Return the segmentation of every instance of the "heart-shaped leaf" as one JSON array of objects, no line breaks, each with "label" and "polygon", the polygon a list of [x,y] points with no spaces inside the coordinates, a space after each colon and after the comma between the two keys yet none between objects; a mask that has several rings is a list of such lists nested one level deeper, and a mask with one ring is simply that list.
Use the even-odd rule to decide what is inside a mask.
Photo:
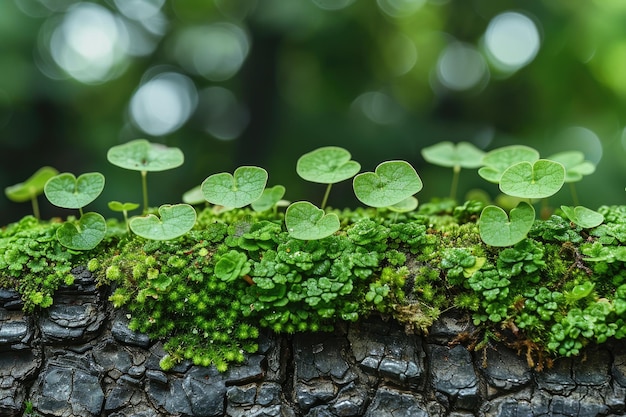
[{"label": "heart-shaped leaf", "polygon": [[589,175],[595,172],[595,165],[589,161],[585,161],[583,152],[578,151],[565,151],[553,155],[546,159],[561,163],[564,167],[566,172],[565,178],[565,182],[568,183],[580,181],[585,175]]},{"label": "heart-shaped leaf", "polygon": [[106,234],[106,222],[103,216],[97,213],[90,212],[83,214],[79,220],[75,222],[64,222],[57,230],[56,235],[59,242],[64,246],[70,249],[79,250],[89,250],[95,248],[104,238]]},{"label": "heart-shaped leaf", "polygon": [[118,201],[112,201],[108,202],[108,204],[109,209],[116,212],[126,212],[134,210],[138,208],[140,204],[130,202],[122,203]]},{"label": "heart-shaped leaf", "polygon": [[484,208],[479,219],[479,232],[483,242],[489,245],[497,247],[502,247],[514,245],[525,238],[533,225],[535,217],[535,212],[533,207],[529,204],[525,202],[521,202],[517,207],[511,210],[510,215],[510,219],[502,208],[491,205]]},{"label": "heart-shaped leaf", "polygon": [[277,205],[284,195],[286,191],[285,187],[281,185],[276,185],[276,186],[265,189],[262,194],[260,198],[253,202],[251,204],[252,209],[257,212],[268,210]]},{"label": "heart-shaped leaf", "polygon": [[340,228],[340,224],[338,216],[333,213],[327,214],[321,209],[309,202],[302,201],[291,204],[287,209],[285,215],[285,222],[289,235],[297,239],[306,240],[315,240],[324,238],[333,234]]},{"label": "heart-shaped leaf", "polygon": [[604,220],[604,216],[600,213],[582,206],[571,207],[569,206],[561,206],[561,208],[570,221],[583,228],[593,228],[599,226]]},{"label": "heart-shaped leaf", "polygon": [[339,147],[330,146],[319,148],[301,156],[298,160],[296,166],[296,170],[299,176],[305,180],[317,183],[332,184],[348,179],[356,175],[360,171],[361,167],[358,162],[351,160],[351,154],[346,150]]},{"label": "heart-shaped leaf", "polygon": [[530,162],[534,162],[539,159],[539,152],[531,147],[520,145],[513,145],[499,148],[491,151],[484,155],[482,162],[485,166],[479,169],[478,173],[484,179],[493,183],[499,183],[502,173],[509,167],[519,162],[525,161]]},{"label": "heart-shaped leaf", "polygon": [[201,186],[203,195],[207,201],[213,204],[227,207],[238,208],[243,207],[251,203],[260,198],[266,185],[268,177],[267,171],[262,168],[251,166],[243,166],[236,169],[233,175],[226,173],[213,174],[204,180]]},{"label": "heart-shaped leaf", "polygon": [[101,173],[95,172],[90,173],[85,173],[76,178],[72,173],[63,173],[50,178],[46,183],[44,189],[45,195],[51,203],[62,208],[75,209],[82,208],[96,199],[104,189],[105,179]]},{"label": "heart-shaped leaf", "polygon": [[482,161],[485,153],[472,144],[467,142],[460,142],[456,144],[447,141],[438,143],[429,147],[422,149],[421,153],[424,159],[429,163],[444,167],[475,168],[482,166]]},{"label": "heart-shaped leaf", "polygon": [[188,232],[195,225],[196,217],[196,213],[193,207],[187,204],[178,204],[174,205],[161,205],[158,210],[161,219],[152,214],[142,217],[136,217],[131,219],[129,225],[131,230],[137,235],[147,239],[158,240],[167,240],[176,238],[181,236]]},{"label": "heart-shaped leaf", "polygon": [[353,186],[356,197],[365,204],[372,207],[386,207],[396,204],[420,191],[423,187],[423,183],[414,168],[407,161],[386,161],[377,166],[374,173],[370,172],[358,174],[353,181]]},{"label": "heart-shaped leaf", "polygon": [[5,194],[11,201],[18,202],[26,202],[43,193],[46,182],[51,178],[58,174],[58,171],[51,167],[47,166],[41,168],[25,181],[5,188]]},{"label": "heart-shaped leaf", "polygon": [[145,139],[137,139],[127,143],[110,148],[107,154],[107,158],[109,162],[115,165],[126,169],[140,171],[161,171],[175,168],[183,164],[184,160],[184,156],[180,148],[170,147],[160,144],[152,143]]},{"label": "heart-shaped leaf", "polygon": [[520,162],[511,166],[505,170],[500,179],[499,187],[502,192],[511,196],[525,198],[545,198],[553,195],[560,190],[564,183],[565,177],[565,169],[560,163],[543,159],[532,162]]},{"label": "heart-shaped leaf", "polygon": [[206,203],[206,200],[202,192],[201,185],[198,185],[183,194],[182,199],[183,202],[192,205],[196,205]]}]

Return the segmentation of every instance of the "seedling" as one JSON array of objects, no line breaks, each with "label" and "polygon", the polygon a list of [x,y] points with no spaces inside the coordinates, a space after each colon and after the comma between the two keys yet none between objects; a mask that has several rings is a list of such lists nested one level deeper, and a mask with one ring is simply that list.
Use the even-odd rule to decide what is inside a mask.
[{"label": "seedling", "polygon": [[231,208],[240,208],[250,204],[260,198],[266,185],[268,177],[267,171],[262,168],[251,166],[243,166],[236,169],[233,175],[226,173],[213,174],[204,180],[201,186],[201,190],[206,200],[213,204]]},{"label": "seedling", "polygon": [[419,192],[422,188],[423,184],[419,176],[413,167],[407,161],[387,161],[380,164],[376,167],[375,172],[367,172],[359,174],[353,179],[353,186],[356,197],[363,203],[369,206],[378,208],[392,206]]},{"label": "seedling", "polygon": [[31,201],[34,217],[40,220],[40,214],[37,197],[43,193],[46,182],[51,178],[58,174],[57,170],[48,166],[46,166],[41,168],[25,181],[5,188],[5,194],[11,201],[18,202],[22,202]]},{"label": "seedling", "polygon": [[310,182],[327,184],[326,190],[320,207],[324,210],[333,184],[346,180],[353,177],[360,171],[361,167],[358,162],[351,160],[351,154],[345,149],[338,147],[329,146],[320,148],[301,156],[298,160],[296,166],[296,171],[300,177]]},{"label": "seedling", "polygon": [[560,163],[544,159],[540,159],[533,163],[525,161],[514,164],[505,170],[502,174],[499,183],[500,190],[504,193],[511,196],[530,199],[535,198],[545,198],[553,195],[560,190],[564,183],[565,179],[565,168]]},{"label": "seedling", "polygon": [[325,214],[324,210],[317,207],[310,202],[302,201],[291,204],[287,209],[285,215],[285,223],[289,234],[296,239],[307,240],[316,240],[324,238],[331,235],[340,229],[340,222],[338,216],[334,213]]},{"label": "seedling", "polygon": [[163,205],[159,207],[158,211],[160,218],[153,214],[149,214],[143,217],[136,217],[131,219],[129,223],[130,229],[137,235],[147,239],[156,240],[168,240],[176,238],[183,235],[194,227],[196,219],[196,212],[193,207],[187,204],[177,204],[175,205]]},{"label": "seedling", "polygon": [[604,222],[604,216],[600,213],[582,206],[571,207],[569,206],[561,206],[561,208],[564,213],[570,221],[583,228],[593,228],[598,226]]},{"label": "seedling", "polygon": [[280,203],[286,191],[285,187],[281,185],[277,185],[272,187],[264,189],[260,198],[251,203],[252,209],[257,212],[260,212],[272,209],[276,209]]},{"label": "seedling", "polygon": [[570,190],[574,204],[578,204],[578,199],[574,183],[582,180],[583,176],[592,174],[595,170],[595,164],[589,161],[586,161],[583,153],[579,151],[565,151],[553,155],[548,158],[550,160],[561,163],[565,169],[565,182],[570,184]]},{"label": "seedling", "polygon": [[148,211],[147,171],[162,171],[175,168],[183,164],[184,160],[184,155],[180,149],[150,142],[144,139],[137,139],[127,143],[110,148],[107,154],[108,161],[114,165],[131,170],[140,171],[142,180],[143,202],[143,211],[145,215]]},{"label": "seedling", "polygon": [[499,183],[502,175],[505,170],[516,163],[525,161],[532,163],[539,159],[539,152],[530,147],[522,145],[511,145],[493,150],[484,155],[482,162],[484,166],[478,170],[478,174],[487,181],[494,183]]},{"label": "seedling", "polygon": [[183,194],[182,199],[183,203],[193,205],[206,204],[207,202],[203,194],[201,189],[201,185],[197,185]]},{"label": "seedling", "polygon": [[440,166],[453,168],[453,177],[450,192],[450,199],[456,199],[459,176],[462,168],[474,169],[482,166],[485,153],[472,144],[467,142],[461,142],[457,144],[450,142],[441,142],[426,148],[421,151],[422,156],[428,162]]},{"label": "seedling", "polygon": [[137,209],[139,206],[139,204],[130,202],[122,203],[118,201],[112,201],[108,203],[108,207],[113,211],[117,212],[121,212],[123,215],[127,230],[129,232],[128,217],[128,212]]},{"label": "seedling", "polygon": [[535,210],[531,205],[525,202],[520,202],[518,206],[510,211],[510,218],[502,208],[493,205],[485,207],[481,214],[479,222],[479,230],[481,238],[486,244],[497,247],[502,247],[514,245],[525,238],[533,225],[535,217]]},{"label": "seedling", "polygon": [[57,230],[56,235],[60,243],[70,249],[81,250],[93,249],[104,239],[106,232],[106,222],[103,216],[97,213],[83,213],[83,208],[97,198],[104,189],[105,179],[103,175],[96,172],[82,174],[78,178],[70,173],[59,174],[49,179],[44,186],[44,192],[47,198],[52,204],[64,208],[79,210],[80,216],[77,222],[67,221]]}]

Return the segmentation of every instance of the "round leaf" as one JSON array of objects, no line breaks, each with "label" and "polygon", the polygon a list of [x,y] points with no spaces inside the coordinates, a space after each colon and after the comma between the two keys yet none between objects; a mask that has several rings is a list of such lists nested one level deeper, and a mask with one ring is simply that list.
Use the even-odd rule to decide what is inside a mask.
[{"label": "round leaf", "polygon": [[482,239],[486,244],[497,247],[502,247],[514,245],[525,238],[533,225],[535,217],[535,212],[533,207],[529,204],[525,202],[521,202],[517,207],[511,210],[510,215],[510,219],[502,208],[491,205],[484,208],[479,219],[479,232]]},{"label": "round leaf", "polygon": [[118,201],[112,201],[108,202],[108,207],[113,211],[118,212],[131,211],[137,209],[139,206],[139,204],[130,202],[122,203]]},{"label": "round leaf", "polygon": [[422,181],[413,167],[407,161],[386,161],[377,166],[374,173],[370,172],[358,174],[353,181],[353,186],[356,197],[365,204],[372,207],[385,207],[394,205],[415,194],[421,190],[423,186]]},{"label": "round leaf", "polygon": [[426,161],[432,164],[445,167],[476,168],[480,167],[485,153],[472,144],[467,142],[461,142],[457,144],[450,142],[441,142],[421,150],[421,154]]},{"label": "round leaf", "polygon": [[302,201],[291,204],[287,209],[285,215],[285,221],[288,232],[293,238],[304,240],[315,240],[324,238],[333,234],[340,228],[340,224],[338,216],[335,213],[325,214],[324,210],[318,208],[309,202]]},{"label": "round leaf", "polygon": [[46,166],[41,168],[25,181],[5,188],[5,194],[12,202],[24,202],[29,201],[33,198],[43,193],[46,182],[51,178],[58,174],[57,170],[48,166]]},{"label": "round leaf", "polygon": [[183,194],[182,199],[183,202],[188,204],[195,205],[199,204],[206,203],[204,196],[201,189],[201,185],[198,185]]},{"label": "round leaf", "polygon": [[64,246],[70,249],[79,250],[89,250],[95,248],[104,238],[106,234],[106,222],[103,216],[97,213],[90,212],[83,214],[79,220],[75,222],[66,222],[57,229],[56,235],[59,242]]},{"label": "round leaf", "polygon": [[564,183],[565,177],[565,169],[560,163],[544,159],[540,159],[533,163],[527,162],[520,162],[506,169],[502,175],[499,186],[501,191],[506,194],[511,196],[525,198],[545,198],[553,195],[560,190]]},{"label": "round leaf", "polygon": [[262,168],[251,166],[243,166],[238,168],[234,171],[234,175],[227,173],[221,173],[212,175],[205,179],[201,186],[204,197],[210,203],[227,207],[238,208],[243,207],[251,203],[260,198],[266,185],[268,177],[267,171]]},{"label": "round leaf", "polygon": [[262,194],[261,197],[252,203],[251,202],[251,206],[254,211],[260,212],[271,209],[273,207],[281,200],[284,195],[286,191],[285,187],[281,185],[276,185],[276,186],[265,189]]},{"label": "round leaf", "polygon": [[361,167],[359,163],[350,159],[351,155],[348,151],[342,148],[330,146],[320,148],[301,156],[298,160],[296,166],[296,170],[299,176],[304,179],[311,182],[329,184],[337,183],[350,178],[356,175],[360,171]]},{"label": "round leaf", "polygon": [[161,219],[152,214],[142,217],[136,217],[130,220],[129,225],[130,229],[136,234],[147,239],[158,240],[167,240],[176,238],[188,232],[195,225],[196,217],[196,213],[192,206],[185,204],[179,204],[175,205],[161,205],[158,210]]},{"label": "round leaf", "polygon": [[479,169],[478,173],[483,178],[488,181],[495,183],[499,182],[502,174],[507,168],[517,163],[525,161],[530,162],[534,162],[539,159],[539,152],[530,147],[522,145],[511,145],[493,150],[484,155],[482,162],[485,166]]},{"label": "round leaf", "polygon": [[101,173],[94,172],[80,175],[77,179],[72,173],[63,173],[50,178],[46,183],[44,189],[45,195],[51,203],[62,208],[75,209],[82,208],[96,199],[104,189],[105,179]]},{"label": "round leaf", "polygon": [[387,207],[390,211],[400,213],[404,213],[408,212],[413,211],[418,207],[418,201],[415,197],[411,196],[391,206]]},{"label": "round leaf", "polygon": [[604,220],[604,216],[600,213],[582,206],[573,207],[565,206],[561,206],[561,208],[570,221],[581,227],[586,228],[591,228],[599,226]]},{"label": "round leaf", "polygon": [[595,172],[595,165],[589,161],[585,161],[583,152],[578,151],[565,151],[553,155],[546,159],[561,163],[564,167],[566,172],[565,181],[567,183],[580,181],[585,175],[589,175]]},{"label": "round leaf", "polygon": [[175,168],[183,164],[184,160],[184,156],[180,148],[170,147],[160,144],[152,143],[144,139],[137,139],[124,144],[115,146],[109,149],[107,156],[108,161],[115,165],[126,169],[140,171],[162,171]]}]

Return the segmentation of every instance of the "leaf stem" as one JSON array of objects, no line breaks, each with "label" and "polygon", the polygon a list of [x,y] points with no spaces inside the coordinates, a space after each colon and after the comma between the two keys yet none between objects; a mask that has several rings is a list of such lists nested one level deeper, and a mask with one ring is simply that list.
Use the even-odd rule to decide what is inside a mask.
[{"label": "leaf stem", "polygon": [[577,194],[577,193],[574,182],[570,182],[570,190],[572,197],[574,207],[579,205],[579,200]]},{"label": "leaf stem", "polygon": [[147,179],[147,171],[143,170],[141,171],[142,183],[143,203],[144,207],[143,214],[147,214],[148,210],[148,200]]},{"label": "leaf stem", "polygon": [[40,220],[40,213],[37,196],[32,194],[31,199],[33,213],[36,219],[39,220]]},{"label": "leaf stem", "polygon": [[320,208],[323,209],[325,208],[330,192],[330,191],[332,187],[332,183],[331,183],[329,184],[328,184],[322,201],[321,206]]},{"label": "leaf stem", "polygon": [[456,164],[453,168],[453,175],[450,192],[450,198],[454,200],[456,200],[456,196],[458,185],[461,168],[461,166]]}]

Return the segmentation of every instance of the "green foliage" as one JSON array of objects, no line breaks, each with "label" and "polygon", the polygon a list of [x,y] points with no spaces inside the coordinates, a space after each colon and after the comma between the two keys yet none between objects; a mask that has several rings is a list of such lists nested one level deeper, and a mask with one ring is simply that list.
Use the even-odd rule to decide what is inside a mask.
[{"label": "green foliage", "polygon": [[58,174],[58,171],[54,168],[48,166],[44,166],[38,170],[30,177],[25,181],[5,188],[5,194],[11,201],[18,202],[22,202],[31,201],[34,216],[39,219],[40,215],[37,197],[44,192],[44,187],[47,181]]},{"label": "green foliage", "polygon": [[130,220],[129,225],[130,229],[137,235],[147,239],[160,240],[167,240],[174,239],[183,235],[194,227],[196,220],[196,213],[192,206],[185,204],[178,204],[174,205],[163,205],[159,207],[158,211],[160,218],[152,214],[142,217],[136,217]]},{"label": "green foliage", "polygon": [[233,174],[225,173],[214,174],[206,178],[201,185],[201,189],[204,196],[207,201],[213,204],[231,208],[238,208],[243,207],[252,203],[260,198],[266,186],[268,175],[267,171],[262,168],[250,166],[243,166],[236,169]]},{"label": "green foliage", "polygon": [[311,240],[322,239],[333,234],[340,228],[340,224],[338,216],[333,213],[325,214],[323,210],[316,207],[311,203],[304,201],[291,204],[287,209],[285,215],[286,226],[289,234],[295,238],[305,240]]},{"label": "green foliage", "polygon": [[391,206],[398,203],[410,197],[420,191],[423,186],[421,179],[415,170],[408,162],[402,161],[387,161],[380,164],[376,167],[375,172],[369,172],[358,174],[353,181],[353,186],[356,197],[363,203],[372,207],[382,207]]},{"label": "green foliage", "polygon": [[604,216],[601,214],[595,211],[582,206],[571,207],[567,206],[561,206],[561,208],[569,220],[574,223],[581,227],[586,228],[593,228],[599,226],[604,220]]},{"label": "green foliage", "polygon": [[499,247],[503,247],[512,245],[524,239],[530,230],[534,222],[535,216],[534,208],[529,204],[525,202],[520,202],[516,208],[512,209],[509,217],[504,210],[496,206],[488,206],[483,209],[479,221],[480,235],[484,242],[489,245]]}]

